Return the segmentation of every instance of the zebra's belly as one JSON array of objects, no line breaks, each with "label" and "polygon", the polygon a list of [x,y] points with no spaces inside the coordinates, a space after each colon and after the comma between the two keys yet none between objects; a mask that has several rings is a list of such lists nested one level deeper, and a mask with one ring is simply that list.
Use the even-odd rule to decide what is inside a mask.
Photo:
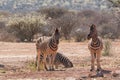
[{"label": "zebra's belly", "polygon": [[102,47],[96,48],[89,46],[88,47],[90,52],[95,53],[97,53],[102,51]]}]

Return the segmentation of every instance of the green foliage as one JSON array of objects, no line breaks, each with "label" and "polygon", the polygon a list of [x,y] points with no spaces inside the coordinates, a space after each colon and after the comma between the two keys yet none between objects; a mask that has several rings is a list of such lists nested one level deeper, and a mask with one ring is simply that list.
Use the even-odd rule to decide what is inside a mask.
[{"label": "green foliage", "polygon": [[37,68],[34,61],[29,61],[27,65],[27,68],[33,71],[36,71],[37,69]]},{"label": "green foliage", "polygon": [[[29,60],[31,61],[28,61],[27,67],[29,70],[36,71],[37,69],[37,65],[35,61],[33,60]],[[44,70],[44,66],[42,62],[40,62],[40,70]]]},{"label": "green foliage", "polygon": [[44,16],[38,16],[26,15],[28,16],[17,17],[13,17],[13,18],[9,20],[8,25],[7,24],[9,32],[13,33],[14,35],[20,39],[20,41],[33,41],[33,37],[35,34],[40,32],[41,28],[45,23],[46,25],[46,22],[44,18]]},{"label": "green foliage", "polygon": [[2,69],[0,69],[0,73],[6,73],[6,70]]},{"label": "green foliage", "polygon": [[111,48],[112,46],[110,40],[106,40],[104,43],[104,50],[102,55],[105,56],[110,56],[111,52]]}]

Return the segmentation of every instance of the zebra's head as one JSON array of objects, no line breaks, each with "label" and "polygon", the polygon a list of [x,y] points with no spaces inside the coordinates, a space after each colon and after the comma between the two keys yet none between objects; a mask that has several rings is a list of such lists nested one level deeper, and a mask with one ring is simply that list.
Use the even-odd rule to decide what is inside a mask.
[{"label": "zebra's head", "polygon": [[56,28],[54,33],[53,36],[54,39],[57,44],[59,44],[60,33],[58,28]]},{"label": "zebra's head", "polygon": [[95,36],[97,36],[97,32],[96,27],[93,23],[90,27],[90,31],[87,37],[88,40],[94,37]]}]

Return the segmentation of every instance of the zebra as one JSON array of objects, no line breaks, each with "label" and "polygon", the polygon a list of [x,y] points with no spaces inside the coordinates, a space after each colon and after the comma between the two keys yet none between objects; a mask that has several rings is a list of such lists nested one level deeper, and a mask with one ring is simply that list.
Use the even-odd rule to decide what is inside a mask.
[{"label": "zebra", "polygon": [[[57,52],[54,62],[55,68],[58,69],[58,67],[61,63],[65,68],[69,68],[73,67],[73,63],[64,55],[61,53]],[[38,56],[36,56],[36,61],[35,65],[37,66],[37,60]],[[40,59],[43,59],[43,55],[40,55]],[[47,60],[47,64],[49,61],[48,57],[49,57],[48,55]],[[47,70],[46,66],[45,69]]]},{"label": "zebra", "polygon": [[[49,66],[49,70],[54,70],[53,64],[54,66],[54,61],[58,48],[59,41],[60,35],[59,29],[57,28],[56,28],[54,33],[53,34],[51,38],[45,41],[43,41],[40,39],[39,38],[36,42],[37,56],[38,56],[37,61],[37,69],[39,72],[40,68],[40,62],[44,62],[43,63],[45,67],[47,63],[46,62],[47,55],[48,56],[52,56],[50,57],[49,58],[49,64],[48,62]],[[43,57],[42,61],[40,61],[40,55],[43,55]]]},{"label": "zebra", "polygon": [[57,54],[55,58],[55,62],[54,62],[56,66],[56,69],[59,64],[62,64],[66,67],[64,68],[69,68],[73,67],[73,65],[71,61],[64,55],[58,52],[57,53]]},{"label": "zebra", "polygon": [[[103,48],[103,42],[102,42],[102,39],[100,37],[98,37],[96,26],[93,24],[90,27],[90,33],[87,35],[87,39],[90,40],[89,44],[88,44],[88,49],[89,49],[91,56],[91,68],[90,71],[93,71],[95,69],[94,63],[96,58],[96,62],[97,62],[97,71],[101,71],[101,65],[100,65],[100,56],[101,56],[101,52]],[[92,39],[91,39],[92,38]],[[90,39],[91,39],[91,40]]]}]

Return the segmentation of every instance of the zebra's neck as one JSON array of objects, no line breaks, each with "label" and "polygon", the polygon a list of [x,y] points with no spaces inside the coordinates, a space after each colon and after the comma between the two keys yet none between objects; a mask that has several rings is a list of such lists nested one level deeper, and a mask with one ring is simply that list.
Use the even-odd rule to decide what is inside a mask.
[{"label": "zebra's neck", "polygon": [[99,40],[97,36],[93,38],[92,39],[92,43],[96,44],[98,41]]},{"label": "zebra's neck", "polygon": [[101,45],[100,42],[99,38],[96,36],[93,38],[92,37],[91,47],[94,49],[99,49]]},{"label": "zebra's neck", "polygon": [[99,40],[97,34],[93,36],[92,39],[92,43],[96,44],[98,41]]},{"label": "zebra's neck", "polygon": [[53,49],[51,50],[56,51],[58,48],[58,44],[56,44],[55,40],[52,38],[51,37],[49,44],[50,49]]}]

